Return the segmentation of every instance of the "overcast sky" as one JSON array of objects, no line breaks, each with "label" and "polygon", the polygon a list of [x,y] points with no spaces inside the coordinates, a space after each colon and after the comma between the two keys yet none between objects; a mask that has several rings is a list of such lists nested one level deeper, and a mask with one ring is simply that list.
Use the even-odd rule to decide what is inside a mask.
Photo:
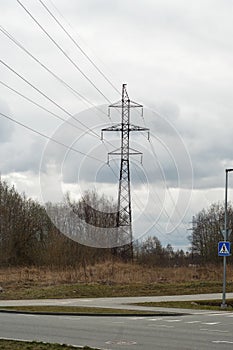
[{"label": "overcast sky", "polygon": [[[224,200],[224,169],[233,166],[232,132],[233,128],[233,72],[232,68],[233,46],[233,2],[229,0],[199,0],[193,1],[175,0],[84,0],[43,0],[43,2],[58,19],[82,49],[108,79],[104,78],[61,29],[38,0],[19,0],[75,64],[76,68],[39,27],[16,0],[2,0],[0,6],[0,39],[1,43],[0,72],[0,112],[85,154],[89,157],[71,151],[44,139],[0,116],[0,171],[4,179],[14,184],[19,191],[39,200],[59,201],[67,190],[78,199],[86,189],[96,188],[101,193],[117,197],[117,185],[119,169],[119,160],[110,160],[110,167],[105,164],[108,152],[119,146],[119,134],[104,133],[105,143],[100,141],[101,128],[120,122],[120,114],[114,111],[110,120],[108,116],[108,104],[120,100],[122,84],[127,83],[128,94],[132,100],[144,105],[144,118],[134,111],[131,115],[131,123],[151,128],[150,144],[144,135],[131,135],[131,146],[144,154],[142,167],[139,157],[132,159],[131,169],[134,228],[135,238],[149,233],[157,235],[164,245],[170,243],[176,248],[188,246],[189,223],[198,211],[214,202]],[[74,94],[6,36],[6,32],[32,55],[78,92],[85,100]],[[67,124],[1,84],[6,84],[61,118],[68,119]],[[14,70],[61,107],[56,106],[9,69]],[[229,188],[233,181],[229,175]]]}]

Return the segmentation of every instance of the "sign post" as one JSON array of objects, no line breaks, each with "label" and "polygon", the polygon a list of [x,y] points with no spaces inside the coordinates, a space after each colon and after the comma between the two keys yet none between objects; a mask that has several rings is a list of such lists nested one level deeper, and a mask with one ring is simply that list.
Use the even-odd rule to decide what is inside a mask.
[{"label": "sign post", "polygon": [[226,257],[230,256],[231,254],[231,243],[228,241],[222,241],[218,243],[218,256],[222,256],[223,258],[224,269],[223,270],[223,292],[221,308],[225,308],[227,307],[226,300]]},{"label": "sign post", "polygon": [[[226,308],[227,307],[226,300],[226,257],[230,255],[230,251],[229,254],[224,254],[224,250],[228,251],[227,246],[230,250],[230,244],[228,247],[228,242],[229,244],[231,243],[226,241],[228,241],[228,227],[227,208],[227,204],[228,198],[227,200],[228,181],[228,172],[232,172],[233,170],[233,168],[229,168],[231,169],[225,169],[225,176],[226,174],[225,181],[225,208],[224,227],[224,242],[221,246],[222,255],[219,256],[223,256],[223,285],[222,302],[221,306],[222,308]],[[221,243],[223,242],[218,242]]]}]

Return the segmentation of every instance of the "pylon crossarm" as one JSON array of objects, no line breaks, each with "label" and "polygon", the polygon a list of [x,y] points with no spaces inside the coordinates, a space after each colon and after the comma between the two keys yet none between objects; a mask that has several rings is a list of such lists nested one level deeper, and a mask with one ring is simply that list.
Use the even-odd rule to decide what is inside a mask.
[{"label": "pylon crossarm", "polygon": [[115,103],[109,105],[108,107],[111,108],[120,108],[122,105],[122,101],[120,101],[122,100],[118,101]]},{"label": "pylon crossarm", "polygon": [[143,153],[133,148],[129,148],[129,154],[135,154],[133,155],[137,154],[141,155]]},{"label": "pylon crossarm", "polygon": [[130,108],[143,108],[143,105],[139,104],[138,103],[131,100],[130,101]]},{"label": "pylon crossarm", "polygon": [[110,155],[121,155],[121,149],[119,148],[120,149],[115,149],[115,150],[108,153]]},{"label": "pylon crossarm", "polygon": [[104,128],[102,129],[102,133],[104,131],[121,131],[122,127],[122,125],[121,124],[117,124],[110,127],[106,128]]},{"label": "pylon crossarm", "polygon": [[132,124],[129,125],[129,130],[132,131],[147,131],[148,133],[149,129],[149,128],[142,127]]}]

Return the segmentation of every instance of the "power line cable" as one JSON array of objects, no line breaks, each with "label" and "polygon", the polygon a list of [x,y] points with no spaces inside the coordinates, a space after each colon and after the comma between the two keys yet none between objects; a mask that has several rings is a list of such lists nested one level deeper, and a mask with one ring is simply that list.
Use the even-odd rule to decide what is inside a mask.
[{"label": "power line cable", "polygon": [[60,27],[66,34],[74,44],[81,52],[86,58],[94,67],[100,74],[112,87],[118,94],[122,94],[121,93],[113,84],[107,77],[99,68],[95,63],[89,56],[82,48],[73,37],[65,28],[58,19],[52,12],[45,4],[42,0],[38,0],[41,4],[56,22]]},{"label": "power line cable", "polygon": [[[37,24],[54,43],[72,63],[74,63],[68,56],[65,52],[53,39],[47,32],[31,14],[19,0],[16,1],[24,8],[24,9]],[[60,26],[66,33],[70,38],[71,40],[77,44],[76,46],[80,49],[80,48],[76,42],[73,39],[65,29],[56,18],[50,11],[46,6],[41,0],[39,0],[40,2],[44,7],[56,21]],[[84,74],[85,78],[87,78],[89,81],[101,94],[103,96],[107,99],[108,102],[111,102],[105,97],[107,96],[103,95],[101,91],[94,85],[93,84],[88,77]],[[78,67],[75,65],[78,70],[80,71],[79,67]],[[55,103],[57,107],[59,105]],[[64,108],[63,111],[64,111],[67,113]],[[87,58],[89,57],[85,55]],[[39,63],[41,62],[36,61]],[[69,116],[73,117],[72,115]],[[29,51],[28,54],[30,54]],[[64,120],[63,118],[62,120]],[[8,67],[9,69],[9,66]],[[83,72],[82,73],[83,75]]]},{"label": "power line cable", "polygon": [[87,103],[87,104],[92,106],[102,113],[108,116],[108,114],[104,112],[96,106],[90,101],[62,79],[37,58],[17,40],[16,41],[15,37],[10,34],[4,27],[0,25],[0,31],[6,36],[16,45],[28,55],[44,69],[48,72],[57,80],[63,85],[67,88],[77,97],[77,96]]},{"label": "power line cable", "polygon": [[[83,38],[81,36],[77,31],[77,30],[67,19],[55,4],[54,1],[50,0],[47,0],[47,2],[49,2],[51,7],[52,7],[59,16],[59,17],[63,19],[63,20],[66,24],[71,30],[71,32],[75,32],[73,33],[78,36],[83,43],[87,46],[87,43],[85,42],[83,42]],[[99,57],[97,57],[98,59],[98,61],[100,61],[102,65],[106,65],[104,61]],[[92,49],[91,49],[93,54],[95,54]],[[121,91],[119,91],[120,96],[121,95]],[[90,47],[89,48],[90,50]]]},{"label": "power line cable", "polygon": [[[166,189],[171,201],[174,208],[174,212],[175,210],[179,216],[180,220],[181,223],[182,221],[182,217],[174,201],[172,194],[171,194],[169,186],[168,187],[167,183],[165,179],[165,185]],[[158,164],[159,162],[157,155],[155,151],[152,142],[151,144],[151,140],[148,140],[149,144],[150,144],[151,150],[157,162]],[[170,216],[167,211],[165,207],[163,209],[168,219],[170,220]],[[178,226],[174,228],[178,231],[179,234],[181,234],[181,233]],[[164,171],[163,174],[164,176]],[[159,200],[161,201],[160,198]]]},{"label": "power line cable", "polygon": [[[99,139],[99,135],[95,132],[89,128],[83,123],[76,118],[69,112],[64,108],[57,103],[47,95],[41,91],[41,90],[31,83],[25,78],[6,63],[2,60],[0,58],[0,63],[2,64],[12,72],[25,82],[31,87],[39,93],[53,104],[61,110],[70,117],[77,121],[80,124],[91,133],[96,137]],[[80,130],[86,132],[86,131],[80,128]]]},{"label": "power line cable", "polygon": [[[166,189],[167,191],[175,211],[177,212],[182,223],[182,216],[179,211],[176,205],[170,190],[169,185],[168,187],[166,180],[165,183]],[[152,152],[158,164],[159,164],[159,161],[153,145],[150,139],[149,137],[149,139],[143,134],[144,138],[145,136],[147,140],[148,141]],[[168,219],[170,219],[170,216],[167,211],[165,207],[163,209]],[[146,124],[145,119],[142,112],[141,117],[143,121],[144,126],[146,127]],[[162,205],[162,202],[158,195],[156,193],[157,199],[158,197]],[[179,229],[180,228],[176,227],[176,230],[180,233]],[[163,171],[163,176],[165,180],[165,177],[164,173]],[[158,114],[160,113],[156,112],[154,112]]]},{"label": "power line cable", "polygon": [[[132,201],[140,211],[140,213],[143,205],[143,204],[140,198],[135,193],[133,198],[132,196]],[[163,233],[163,229],[159,222],[154,222],[154,224],[146,231],[150,230],[157,225],[158,226],[160,227],[161,231],[157,228],[157,231],[164,236],[166,235]],[[151,214],[148,214],[143,212],[143,215],[150,221],[154,221],[154,219]],[[113,168],[111,166],[109,162],[109,166],[112,172],[117,179],[118,179],[118,177],[115,172]],[[113,159],[112,161],[116,164],[116,160]],[[145,232],[144,236],[146,234]],[[137,202],[136,200],[137,197]],[[139,201],[139,205],[138,203]]]},{"label": "power line cable", "polygon": [[[17,0],[18,4],[19,2],[21,6],[22,5],[26,12],[35,20],[34,17],[32,17],[28,11],[26,9],[20,2],[20,1]],[[44,6],[45,6],[41,0],[39,0],[43,5]],[[45,32],[41,26],[40,27],[45,33],[46,31]],[[40,24],[36,21],[36,22],[38,25]],[[50,37],[49,35],[50,39],[53,39]],[[100,92],[99,88],[98,91]],[[59,48],[61,49],[60,46]],[[62,51],[64,54],[63,50]]]},{"label": "power line cable", "polygon": [[52,115],[57,118],[74,127],[78,129],[79,130],[83,130],[76,125],[61,117],[57,114],[49,110],[40,104],[34,101],[25,95],[16,90],[8,85],[2,81],[0,81],[1,86],[2,85],[13,92],[25,99],[29,102],[35,105],[41,109]]},{"label": "power line cable", "polygon": [[[165,185],[169,196],[175,211],[176,211],[179,216],[179,217],[182,222],[182,216],[179,211],[177,207],[173,197],[170,190],[169,186],[168,186],[166,181],[165,180]],[[154,149],[154,147],[150,139],[149,142],[149,143],[151,147],[152,152],[158,163],[158,158],[156,153]]]},{"label": "power line cable", "polygon": [[1,112],[0,111],[0,115],[9,120],[27,129],[32,132],[37,134],[45,138],[70,150],[80,154],[97,161],[103,163],[103,161],[93,156],[91,156],[87,154],[72,147],[70,147],[61,142],[50,137],[28,126],[22,123],[7,115]]},{"label": "power line cable", "polygon": [[[94,131],[92,130],[82,122],[80,121],[76,118],[70,113],[68,111],[58,104],[44,93],[39,89],[31,83],[25,78],[17,72],[11,67],[2,60],[0,58],[0,63],[2,64],[11,71],[19,77],[30,86],[38,92],[43,96],[57,107],[60,109],[80,124],[86,129],[89,131],[87,131],[82,129],[77,126],[75,127],[86,133],[90,133],[103,143],[104,146],[108,153],[108,150],[106,144],[106,143],[112,146],[113,146],[109,141],[105,141],[101,140],[99,135]],[[65,122],[67,121],[60,117],[58,118],[61,119],[65,121]]]},{"label": "power line cable", "polygon": [[[182,223],[182,216],[179,211],[176,205],[170,190],[169,185],[168,187],[166,180],[165,183],[166,189],[167,191],[171,201],[174,208],[174,211],[176,211],[180,218],[180,219]],[[159,164],[159,161],[153,145],[150,139],[147,138],[147,142],[148,141],[152,152],[158,164]],[[142,119],[145,127],[146,127],[145,119],[142,113],[141,115]],[[170,217],[165,209],[164,207],[164,209],[169,220]],[[161,115],[157,112],[159,111],[154,111],[154,113],[160,116]],[[176,229],[179,231],[178,226]],[[146,136],[144,135],[143,135],[144,137]],[[164,171],[163,174],[164,176]],[[164,178],[165,180],[165,175]]]},{"label": "power line cable", "polygon": [[[147,185],[143,179],[142,178],[137,168],[133,162],[134,169],[136,169],[137,174],[138,178],[142,181],[144,185]],[[154,216],[153,218],[152,214],[143,212],[143,215],[148,219],[153,222],[154,220]],[[157,225],[158,226],[159,226],[162,231],[164,230],[159,222],[154,222],[154,223],[150,228],[150,230]],[[143,205],[143,204],[140,197],[134,194],[134,195],[141,204],[141,206],[140,208],[137,204],[137,206],[140,210],[141,212],[141,208]],[[164,232],[162,232],[160,231],[158,232],[164,236],[165,236]],[[136,203],[134,199],[133,198],[133,203],[134,201],[136,205]],[[160,198],[158,197],[159,199],[161,203],[162,203]],[[155,205],[157,205],[157,204],[154,200]],[[167,215],[169,214],[166,211]]]},{"label": "power line cable", "polygon": [[108,103],[112,103],[111,102],[104,94],[93,82],[79,67],[70,57],[66,52],[46,30],[36,19],[31,13],[23,4],[20,0],[16,0],[18,3],[26,12],[39,27],[54,44],[63,54],[69,61],[85,78],[104,98]]}]

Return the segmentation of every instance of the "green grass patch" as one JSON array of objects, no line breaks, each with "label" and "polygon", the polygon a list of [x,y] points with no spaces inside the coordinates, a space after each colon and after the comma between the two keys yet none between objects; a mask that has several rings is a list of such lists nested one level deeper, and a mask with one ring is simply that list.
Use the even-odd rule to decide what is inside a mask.
[{"label": "green grass patch", "polygon": [[[179,295],[209,293],[217,293],[222,291],[222,282],[206,281],[193,281],[195,282],[177,283],[159,283],[143,284],[139,283],[106,285],[99,283],[86,284],[82,283],[70,284],[61,284],[45,286],[41,286],[40,284],[31,283],[15,285],[14,286],[8,285],[4,285],[4,292],[0,294],[0,300],[15,299],[27,299],[62,298],[80,298],[117,297],[140,296]],[[227,283],[227,293],[233,290],[233,282]]]},{"label": "green grass patch", "polygon": [[[215,310],[219,311],[222,310],[221,305],[222,301],[220,300],[202,300],[198,301],[178,301],[158,302],[149,302],[133,304],[135,305],[149,307],[156,307],[175,308],[188,309]],[[224,309],[224,311],[233,311],[233,299],[229,299],[226,303],[227,303],[227,308]]]},{"label": "green grass patch", "polygon": [[5,311],[3,310],[10,311],[30,312],[41,313],[56,313],[79,314],[94,314],[98,315],[105,314],[118,314],[122,315],[127,314],[134,315],[136,314],[153,315],[156,313],[154,312],[148,311],[120,309],[108,308],[88,307],[84,307],[62,306],[48,306],[44,305],[46,306],[12,306],[1,308],[0,311]]},{"label": "green grass patch", "polygon": [[[12,340],[6,340],[0,339],[0,349],[3,350],[73,350],[78,348],[76,347],[70,346],[63,344],[62,345],[58,344],[54,344],[38,342],[33,341],[33,342],[16,341]],[[96,350],[93,348],[91,348],[87,346],[83,347],[81,347],[77,349],[90,350]]]}]

